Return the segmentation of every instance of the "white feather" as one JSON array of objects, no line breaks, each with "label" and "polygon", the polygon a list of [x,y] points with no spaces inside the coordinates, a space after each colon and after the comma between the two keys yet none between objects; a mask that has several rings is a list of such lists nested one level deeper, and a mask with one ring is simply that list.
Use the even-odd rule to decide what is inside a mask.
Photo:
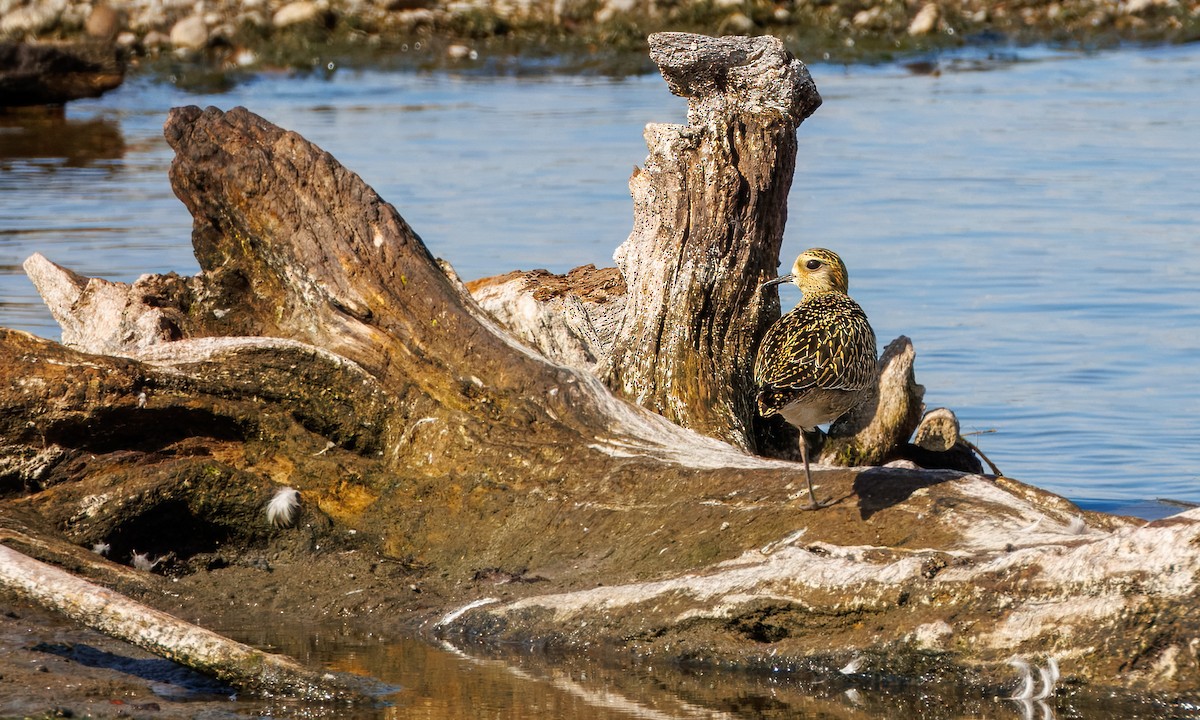
[{"label": "white feather", "polygon": [[1043,517],[1038,517],[1033,523],[1021,529],[1019,532],[1024,533],[1031,533],[1037,531],[1043,521]]},{"label": "white feather", "polygon": [[847,675],[858,673],[864,662],[864,657],[859,656],[853,659],[838,671],[842,674]]},{"label": "white feather", "polygon": [[295,520],[300,507],[300,492],[294,488],[286,486],[278,489],[268,503],[266,509],[266,515],[268,523],[276,527],[291,527]]},{"label": "white feather", "polygon": [[162,561],[161,557],[152,561],[149,559],[149,553],[139,553],[135,550],[131,550],[131,561],[133,566],[137,569],[149,572],[153,570],[155,566]]}]

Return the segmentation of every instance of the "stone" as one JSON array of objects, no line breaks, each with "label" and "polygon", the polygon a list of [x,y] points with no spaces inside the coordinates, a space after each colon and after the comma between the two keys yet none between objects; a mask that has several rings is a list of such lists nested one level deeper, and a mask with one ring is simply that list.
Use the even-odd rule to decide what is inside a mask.
[{"label": "stone", "polygon": [[62,104],[76,99],[96,97],[122,84],[124,75],[124,67],[114,48],[108,44],[91,42],[75,43],[0,42],[0,106],[8,107]]},{"label": "stone", "polygon": [[171,29],[169,36],[170,44],[177,48],[193,50],[203,49],[207,44],[209,39],[209,32],[203,17],[199,15],[193,15],[176,22]]},{"label": "stone", "polygon": [[1138,15],[1160,9],[1178,8],[1178,3],[1176,0],[1127,0],[1122,6],[1123,13],[1130,15]]},{"label": "stone", "polygon": [[44,2],[17,8],[0,17],[0,34],[11,35],[31,34],[35,35],[52,28],[60,21],[66,2]]},{"label": "stone", "polygon": [[596,22],[602,23],[611,21],[617,18],[633,13],[638,6],[637,0],[605,0],[603,4],[596,13],[595,18]]},{"label": "stone", "polygon": [[121,18],[119,13],[110,6],[106,5],[96,5],[87,19],[85,25],[85,30],[89,36],[104,41],[110,42],[114,40],[121,29]]},{"label": "stone", "polygon": [[272,17],[272,24],[277,28],[283,28],[303,23],[314,22],[318,20],[324,12],[323,8],[317,3],[310,0],[296,0],[280,8]]},{"label": "stone", "polygon": [[926,3],[913,19],[909,25],[907,31],[910,36],[917,36],[926,35],[936,30],[940,19],[940,8],[934,3]]},{"label": "stone", "polygon": [[722,32],[729,34],[748,34],[752,32],[756,26],[753,20],[748,16],[741,12],[735,12],[726,18],[721,25]]}]

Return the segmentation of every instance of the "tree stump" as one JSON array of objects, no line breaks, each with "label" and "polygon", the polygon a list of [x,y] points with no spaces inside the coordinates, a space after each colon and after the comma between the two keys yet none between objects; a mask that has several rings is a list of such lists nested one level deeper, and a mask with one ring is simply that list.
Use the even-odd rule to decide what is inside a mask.
[{"label": "tree stump", "polygon": [[650,52],[672,92],[688,99],[688,124],[648,124],[645,135],[650,152],[645,164],[630,180],[635,215],[633,233],[614,255],[629,291],[623,312],[614,330],[617,338],[600,371],[610,386],[676,423],[743,448],[756,449],[753,361],[759,338],[780,315],[776,294],[767,303],[760,295],[759,284],[776,275],[796,157],[796,129],[822,102],[807,69],[774,37],[703,39],[679,32],[651,35]]}]

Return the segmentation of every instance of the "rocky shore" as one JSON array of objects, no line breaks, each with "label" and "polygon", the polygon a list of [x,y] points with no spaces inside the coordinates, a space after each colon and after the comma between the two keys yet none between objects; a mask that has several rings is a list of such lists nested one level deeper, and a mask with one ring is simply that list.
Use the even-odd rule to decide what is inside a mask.
[{"label": "rocky shore", "polygon": [[711,34],[776,35],[803,59],[848,62],[919,58],[936,50],[960,46],[1032,43],[1091,48],[1123,43],[1176,43],[1200,40],[1200,0],[737,0],[125,0],[108,4],[78,0],[0,0],[0,41],[65,40],[92,37],[114,42],[126,50],[135,67],[140,63],[194,61],[219,69],[319,68],[328,71],[343,65],[459,66],[504,69],[517,65],[611,72],[651,70],[645,59],[645,37],[656,30],[688,30]]}]

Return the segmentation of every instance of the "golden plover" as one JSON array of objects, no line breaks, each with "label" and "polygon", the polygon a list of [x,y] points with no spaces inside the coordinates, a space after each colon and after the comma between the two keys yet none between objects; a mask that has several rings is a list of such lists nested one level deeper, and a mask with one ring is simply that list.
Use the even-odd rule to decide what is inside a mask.
[{"label": "golden plover", "polygon": [[845,265],[837,254],[827,249],[813,248],[800,254],[790,274],[763,283],[762,288],[788,282],[794,283],[802,292],[802,302],[769,328],[758,349],[754,372],[759,412],[765,417],[777,414],[800,430],[800,448],[808,486],[810,509],[821,508],[814,495],[805,432],[838,418],[862,401],[877,381],[877,360],[875,335],[862,308],[848,296],[848,277]]}]

